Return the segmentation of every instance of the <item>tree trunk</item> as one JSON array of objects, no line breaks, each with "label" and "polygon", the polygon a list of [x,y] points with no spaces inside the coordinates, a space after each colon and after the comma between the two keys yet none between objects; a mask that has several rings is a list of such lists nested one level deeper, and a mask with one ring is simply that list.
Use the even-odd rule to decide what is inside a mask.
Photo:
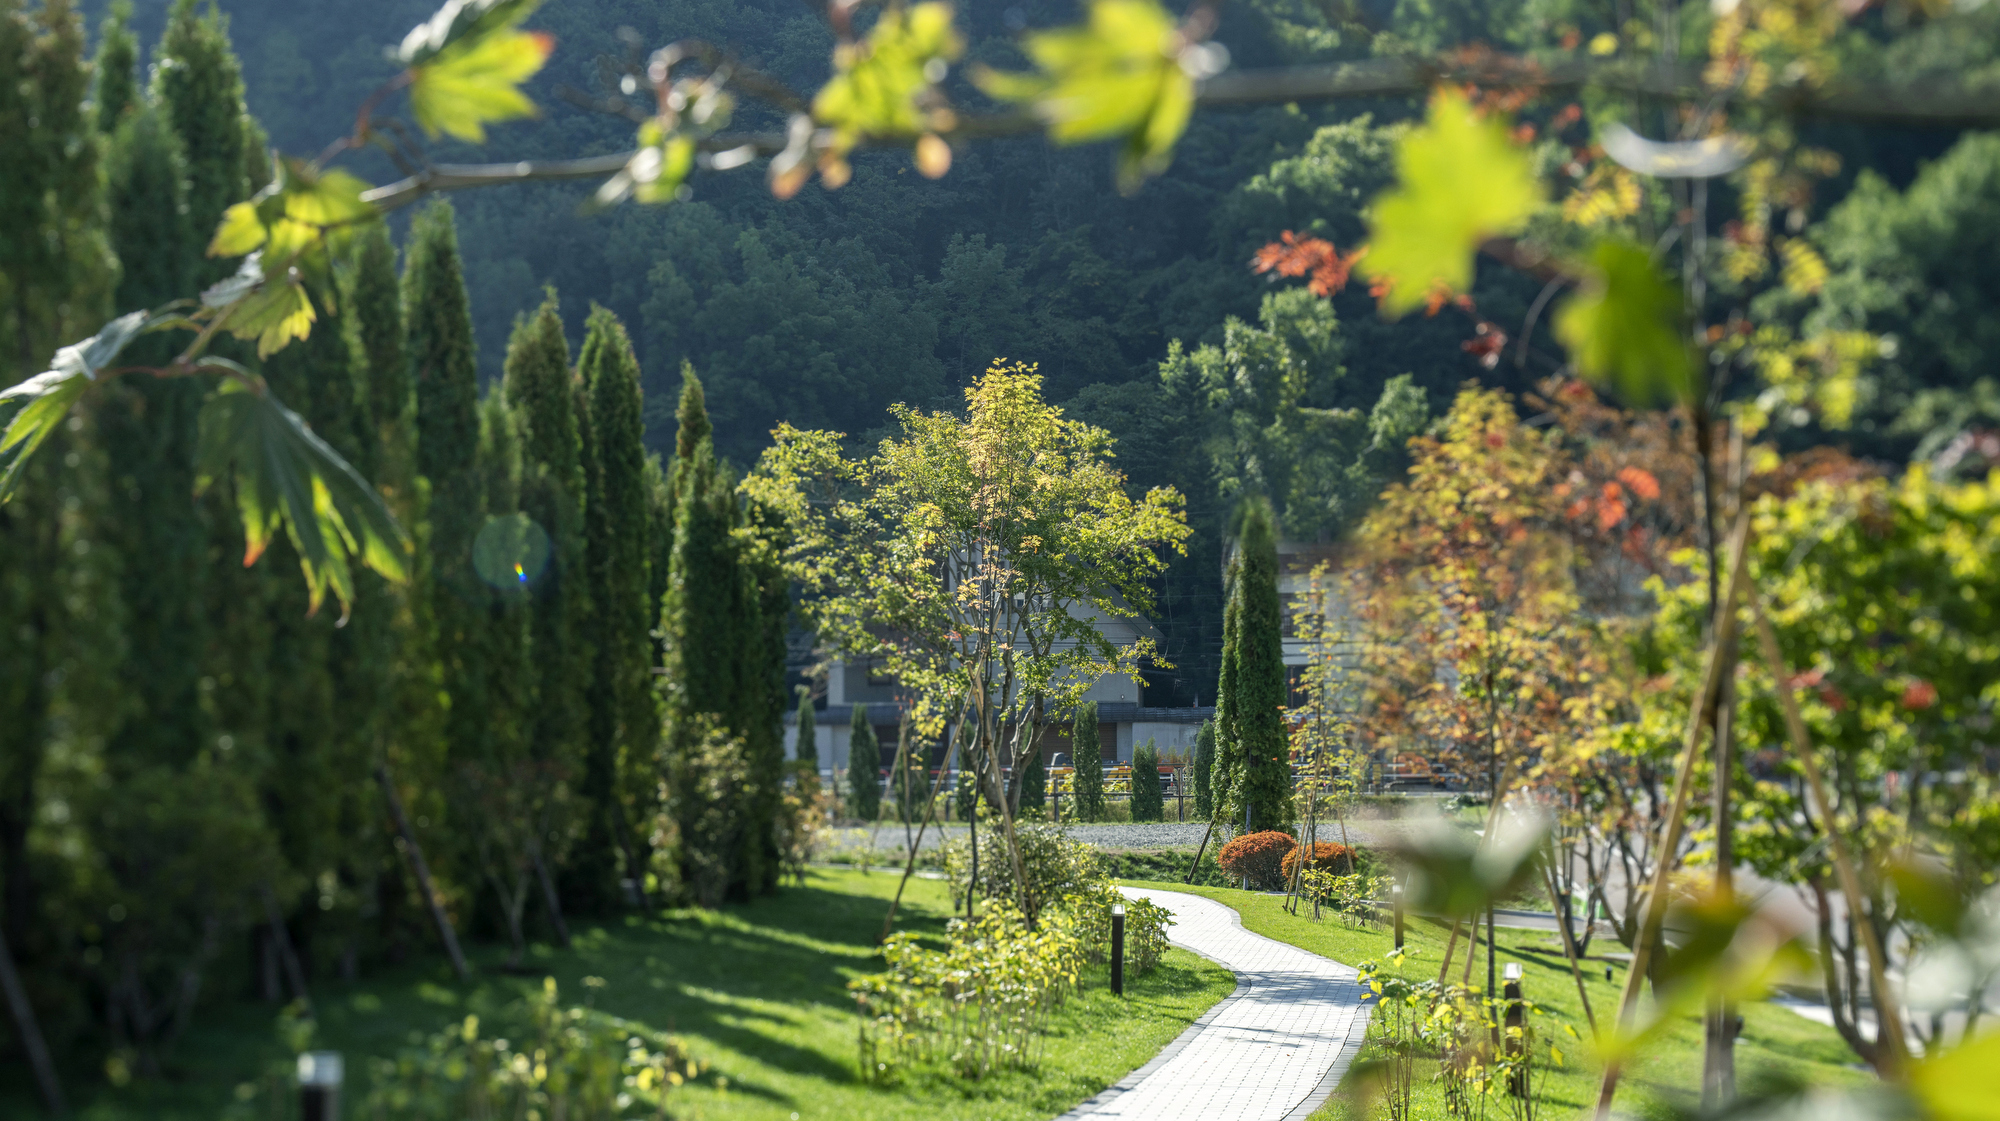
[{"label": "tree trunk", "polygon": [[420,845],[410,826],[402,804],[386,764],[378,764],[375,773],[386,798],[394,824],[405,843],[406,855],[447,951],[457,977],[461,980],[469,978],[469,970],[452,925],[440,902]]},{"label": "tree trunk", "polygon": [[293,948],[280,906],[273,890],[267,882],[259,887],[274,947],[294,1000],[304,1005],[309,1013],[312,1006],[302,966]]},{"label": "tree trunk", "polygon": [[0,990],[4,992],[18,1037],[22,1043],[48,1114],[59,1117],[68,1114],[67,1104],[50,1054],[41,1031],[38,1020],[17,971],[4,930],[0,928]]},{"label": "tree trunk", "polygon": [[531,852],[534,873],[539,882],[546,907],[560,946],[565,949],[570,948],[571,940],[563,914],[558,893],[548,870],[540,849],[536,847]]}]

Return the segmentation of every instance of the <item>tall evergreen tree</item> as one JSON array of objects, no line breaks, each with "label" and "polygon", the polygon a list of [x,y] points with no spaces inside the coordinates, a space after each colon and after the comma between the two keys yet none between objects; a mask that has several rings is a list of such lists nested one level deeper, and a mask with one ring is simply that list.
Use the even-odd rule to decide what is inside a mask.
[{"label": "tall evergreen tree", "polygon": [[1132,764],[1131,781],[1131,820],[1135,822],[1156,822],[1162,820],[1164,809],[1163,791],[1159,771],[1159,752],[1154,740],[1150,739],[1135,748]]},{"label": "tall evergreen tree", "polygon": [[1198,731],[1193,766],[1193,782],[1195,802],[1195,813],[1198,818],[1207,818],[1213,813],[1214,769],[1216,750],[1215,720],[1211,718],[1202,722]]},{"label": "tall evergreen tree", "polygon": [[852,709],[849,735],[847,809],[850,816],[863,821],[875,821],[880,815],[880,745],[872,726],[868,721],[865,704],[855,704]]},{"label": "tall evergreen tree", "polygon": [[741,505],[713,450],[699,379],[685,368],[673,484],[675,502],[674,541],[661,615],[663,654],[663,742],[670,812],[678,826],[681,874],[701,904],[710,906],[723,896],[765,890],[776,881],[776,867],[766,867],[782,765],[781,704],[768,664],[771,604],[784,593],[781,580],[775,597],[762,577],[766,565],[735,533],[743,523]]},{"label": "tall evergreen tree", "polygon": [[478,658],[487,592],[473,565],[473,542],[485,519],[482,486],[476,463],[480,441],[480,413],[471,318],[450,206],[438,203],[418,214],[412,225],[403,280],[403,318],[407,332],[406,350],[416,398],[417,470],[428,483],[430,610],[444,689],[450,700],[446,720],[446,757],[477,757],[484,734],[482,711],[488,697]]},{"label": "tall evergreen tree", "polygon": [[1020,806],[1023,811],[1043,811],[1047,806],[1047,763],[1042,751],[1038,750],[1029,759],[1022,781]]},{"label": "tall evergreen tree", "polygon": [[1077,819],[1084,822],[1101,821],[1106,815],[1098,705],[1091,701],[1077,706],[1072,729],[1072,743],[1074,758],[1073,786],[1076,804],[1075,808]]},{"label": "tall evergreen tree", "polygon": [[1240,734],[1234,717],[1240,667],[1238,635],[1241,615],[1241,552],[1228,559],[1225,575],[1225,605],[1223,619],[1223,650],[1218,672],[1218,685],[1214,717],[1214,750],[1210,773],[1212,812],[1222,817],[1226,823],[1239,828],[1242,821],[1240,796]]},{"label": "tall evergreen tree", "polygon": [[1262,502],[1252,502],[1246,510],[1239,544],[1240,566],[1234,599],[1235,625],[1224,653],[1224,682],[1230,719],[1235,729],[1235,773],[1230,777],[1237,808],[1248,805],[1252,830],[1286,828],[1293,818],[1289,749],[1283,715],[1287,699],[1287,674],[1283,658],[1276,536],[1269,508]]},{"label": "tall evergreen tree", "polygon": [[[97,458],[83,440],[63,434],[28,465],[15,498],[0,510],[0,979],[9,994],[6,1022],[31,1063],[38,1086],[52,1114],[64,1106],[36,1003],[24,989],[20,964],[55,952],[63,936],[36,919],[44,901],[29,860],[29,833],[39,807],[52,717],[66,677],[84,676],[65,666],[77,629],[93,625],[92,615],[115,619],[116,603],[100,603],[81,613],[67,609],[76,596],[95,589],[78,579],[93,541],[74,531],[99,512]],[[97,139],[82,103],[91,78],[83,56],[84,29],[69,3],[57,0],[28,15],[14,1],[0,4],[0,235],[0,388],[39,373],[58,344],[95,330],[107,315],[112,264],[104,240]],[[37,983],[31,996],[43,998],[53,986]]]},{"label": "tall evergreen tree", "polygon": [[585,693],[592,665],[582,634],[590,606],[584,538],[585,475],[567,342],[553,291],[535,314],[518,322],[509,346],[503,384],[507,404],[515,413],[521,440],[521,509],[546,532],[552,546],[548,568],[535,586],[530,613],[534,668],[533,755],[566,770],[582,765],[586,757]]},{"label": "tall evergreen tree", "polygon": [[650,600],[652,556],[650,500],[639,367],[623,324],[609,310],[593,307],[578,367],[587,401],[585,532],[592,608],[589,641],[596,663],[588,683],[589,755],[583,790],[594,811],[579,865],[587,875],[592,862],[608,869],[622,862],[628,877],[638,879],[644,865],[643,840],[631,826],[648,800],[660,718],[650,672],[653,657],[652,626],[659,603]]},{"label": "tall evergreen tree", "polygon": [[347,295],[362,359],[362,375],[358,393],[359,406],[370,426],[354,464],[364,476],[391,493],[398,506],[407,505],[410,476],[415,471],[414,404],[396,269],[396,250],[385,223],[374,223],[363,232],[355,254],[353,280]]},{"label": "tall evergreen tree", "polygon": [[132,12],[130,0],[114,0],[100,31],[99,51],[94,63],[93,99],[98,132],[108,135],[113,132],[126,113],[139,107],[139,93],[136,74],[138,58],[137,38],[128,27]]},{"label": "tall evergreen tree", "polygon": [[797,734],[794,747],[794,758],[799,764],[816,766],[817,760],[816,735],[816,717],[810,688],[800,687],[796,717]]},{"label": "tall evergreen tree", "polygon": [[[223,210],[251,194],[250,165],[259,146],[251,144],[244,105],[241,70],[227,35],[227,17],[211,4],[206,13],[197,13],[197,0],[176,0],[161,40],[153,77],[153,95],[179,138],[187,160],[188,186],[186,201],[189,226],[203,248],[218,227]],[[193,273],[198,283],[208,284],[229,274],[236,266],[230,261],[203,257],[196,262]]]}]

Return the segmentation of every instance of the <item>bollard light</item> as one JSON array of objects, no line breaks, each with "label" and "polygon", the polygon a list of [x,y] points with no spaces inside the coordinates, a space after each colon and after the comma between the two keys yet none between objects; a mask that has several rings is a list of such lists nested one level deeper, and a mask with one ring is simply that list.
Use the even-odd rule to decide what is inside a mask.
[{"label": "bollard light", "polygon": [[1504,967],[1503,979],[1510,983],[1518,983],[1523,977],[1522,965],[1517,962],[1510,962]]},{"label": "bollard light", "polygon": [[330,1051],[315,1051],[299,1054],[297,1062],[297,1078],[299,1083],[302,1121],[337,1121],[339,1092],[343,1082],[344,1068],[342,1054]]},{"label": "bollard light", "polygon": [[1111,990],[1114,995],[1122,996],[1124,989],[1124,946],[1125,908],[1124,903],[1115,903],[1112,908],[1112,939],[1110,968],[1111,978]]},{"label": "bollard light", "polygon": [[1404,898],[1402,885],[1398,883],[1391,886],[1392,908],[1394,931],[1394,946],[1397,951],[1404,949]]},{"label": "bollard light", "polygon": [[[1503,995],[1505,1001],[1504,1024],[1507,1029],[1525,1029],[1525,1015],[1521,983],[1523,975],[1522,965],[1518,962],[1510,962],[1505,965]],[[1514,1097],[1524,1099],[1528,1096],[1529,1088],[1526,1069],[1516,1069],[1509,1078],[1509,1092]],[[1523,1053],[1525,1038],[1523,1031],[1510,1030],[1505,1036],[1504,1045],[1508,1054],[1517,1056]]]}]

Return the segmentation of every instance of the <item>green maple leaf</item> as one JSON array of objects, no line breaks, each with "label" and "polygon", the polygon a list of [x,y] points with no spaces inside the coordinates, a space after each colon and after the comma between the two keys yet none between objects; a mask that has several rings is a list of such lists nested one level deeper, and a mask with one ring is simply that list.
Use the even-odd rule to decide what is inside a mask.
[{"label": "green maple leaf", "polygon": [[1645,249],[1628,242],[1608,239],[1596,246],[1583,288],[1557,312],[1553,329],[1583,376],[1614,387],[1631,404],[1649,404],[1660,400],[1691,401],[1694,368],[1682,327],[1683,311],[1680,290],[1660,275]]},{"label": "green maple leaf", "polygon": [[1375,200],[1370,215],[1371,236],[1368,251],[1358,268],[1380,288],[1383,311],[1394,317],[1426,303],[1436,292],[1461,293],[1470,287],[1475,253],[1485,240],[1518,230],[1543,203],[1542,191],[1524,150],[1510,139],[1504,120],[1493,116],[1481,117],[1457,90],[1441,87],[1432,97],[1425,123],[1402,139],[1396,153],[1398,184]]}]

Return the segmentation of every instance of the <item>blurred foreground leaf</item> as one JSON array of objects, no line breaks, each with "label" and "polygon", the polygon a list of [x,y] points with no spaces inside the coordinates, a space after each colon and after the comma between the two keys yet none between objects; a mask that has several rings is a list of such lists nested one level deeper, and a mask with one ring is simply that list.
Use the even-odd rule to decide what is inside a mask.
[{"label": "blurred foreground leaf", "polygon": [[444,134],[476,143],[483,142],[487,123],[533,115],[537,109],[518,87],[540,70],[554,46],[554,38],[542,33],[522,32],[514,29],[538,7],[540,0],[450,0],[427,22],[410,32],[397,54],[409,66],[411,110],[428,136]]},{"label": "blurred foreground leaf", "polygon": [[1364,275],[1377,282],[1384,312],[1396,317],[1430,301],[1435,293],[1461,293],[1471,286],[1475,254],[1483,241],[1518,230],[1542,204],[1542,191],[1523,148],[1511,140],[1503,118],[1480,115],[1458,90],[1440,87],[1432,96],[1425,123],[1401,139],[1396,154],[1397,184],[1373,203],[1369,254],[1358,263]]},{"label": "blurred foreground leaf", "polygon": [[976,78],[981,88],[996,98],[1024,103],[1049,122],[1051,138],[1062,145],[1123,137],[1119,168],[1121,190],[1134,190],[1145,176],[1164,170],[1193,109],[1194,79],[1180,62],[1186,46],[1172,16],[1154,0],[1092,0],[1086,25],[1028,35],[1023,47],[1040,71],[1031,75],[981,71]]},{"label": "blurred foreground leaf", "polygon": [[310,610],[316,611],[329,587],[347,608],[355,596],[350,554],[388,579],[403,580],[409,543],[374,490],[294,413],[269,395],[230,380],[202,408],[197,456],[198,486],[204,489],[233,468],[237,505],[246,535],[245,566],[255,564],[281,523],[298,554],[310,590]]},{"label": "blurred foreground leaf", "polygon": [[156,322],[149,312],[139,310],[114,319],[95,335],[58,350],[49,369],[0,392],[0,419],[5,419],[5,427],[0,429],[0,503],[11,497],[25,463],[56,428],[101,369],[109,365],[130,341]]},{"label": "blurred foreground leaf", "polygon": [[1682,300],[1678,289],[1658,272],[1646,250],[1627,241],[1605,240],[1596,247],[1582,291],[1568,301],[1555,316],[1555,332],[1580,372],[1592,381],[1614,387],[1628,404],[1645,405],[1663,401],[1689,402],[1693,395],[1693,365],[1682,329]]}]

